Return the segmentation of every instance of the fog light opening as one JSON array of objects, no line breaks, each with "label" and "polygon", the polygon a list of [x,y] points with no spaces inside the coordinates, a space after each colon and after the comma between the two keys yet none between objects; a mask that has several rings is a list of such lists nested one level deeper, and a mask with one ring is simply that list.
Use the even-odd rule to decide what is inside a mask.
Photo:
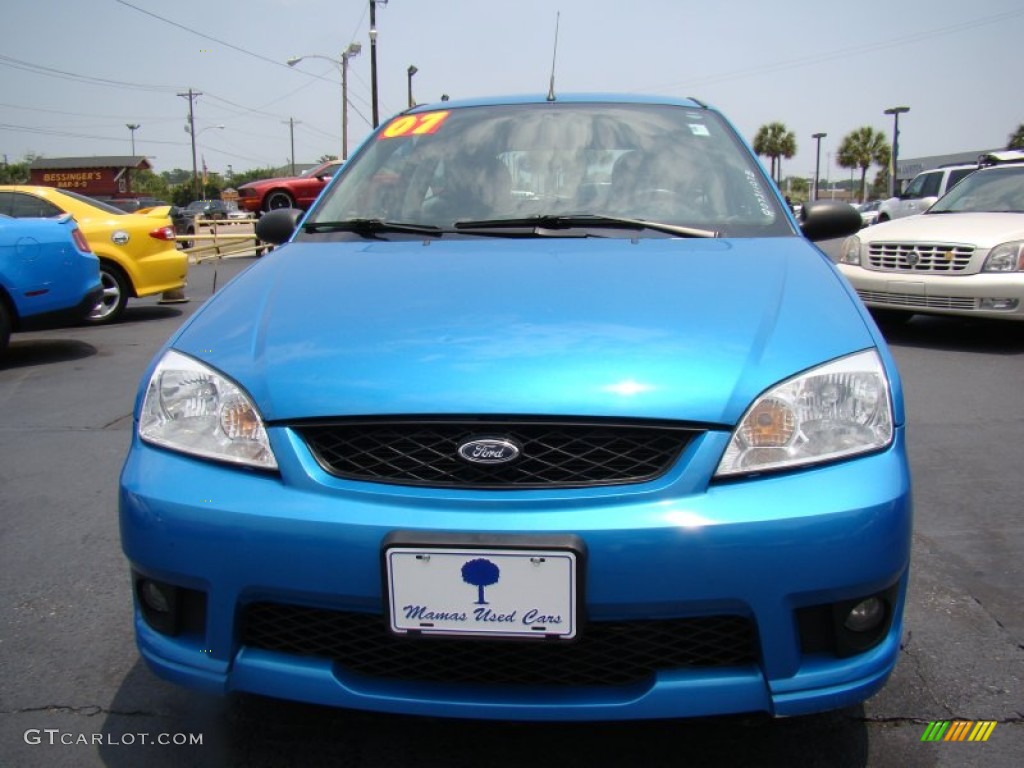
[{"label": "fog light opening", "polygon": [[151,580],[147,579],[141,583],[140,594],[147,608],[161,614],[168,614],[172,611],[173,597],[165,592],[167,587]]},{"label": "fog light opening", "polygon": [[844,621],[844,627],[853,632],[862,633],[869,632],[878,628],[886,618],[886,607],[884,601],[877,597],[872,596],[858,603],[849,611]]},{"label": "fog light opening", "polygon": [[982,298],[979,303],[982,310],[1012,311],[1017,309],[1019,302],[1017,299],[1007,298]]}]

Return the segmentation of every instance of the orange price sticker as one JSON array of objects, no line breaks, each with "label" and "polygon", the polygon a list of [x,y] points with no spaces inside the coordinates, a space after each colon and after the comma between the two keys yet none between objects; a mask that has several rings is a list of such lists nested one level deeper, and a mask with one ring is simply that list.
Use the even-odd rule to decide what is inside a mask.
[{"label": "orange price sticker", "polygon": [[397,117],[383,129],[379,138],[394,138],[418,135],[432,134],[438,131],[450,113],[449,111],[437,111]]}]

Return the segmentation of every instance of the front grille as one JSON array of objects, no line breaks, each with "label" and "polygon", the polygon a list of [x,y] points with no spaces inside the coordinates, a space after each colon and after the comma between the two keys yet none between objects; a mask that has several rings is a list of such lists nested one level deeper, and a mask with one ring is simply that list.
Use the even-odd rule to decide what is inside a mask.
[{"label": "front grille", "polygon": [[403,637],[390,634],[383,616],[344,612],[272,603],[258,603],[247,606],[242,615],[242,643],[248,647],[331,660],[347,671],[375,678],[441,683],[467,683],[516,686],[596,686],[625,685],[650,679],[658,671],[690,668],[750,665],[757,662],[757,640],[753,622],[739,615],[622,622],[593,622],[583,627],[576,641],[473,639],[442,637]]},{"label": "front grille", "polygon": [[[354,480],[436,487],[499,488],[578,487],[646,482],[667,471],[696,432],[683,428],[629,424],[462,420],[458,421],[357,421],[295,427],[323,469],[336,476]],[[508,439],[518,444],[522,452],[516,460],[503,464],[473,464],[459,458],[458,447],[468,440],[488,437]]]},{"label": "front grille", "polygon": [[879,291],[857,290],[859,297],[866,303],[874,305],[883,304],[888,306],[904,308],[939,309],[952,309],[968,311],[977,309],[977,302],[974,298],[962,297],[940,296],[909,294]]},{"label": "front grille", "polygon": [[869,245],[868,268],[882,271],[908,273],[954,273],[967,271],[974,252],[974,247],[945,244],[882,243],[873,243]]}]

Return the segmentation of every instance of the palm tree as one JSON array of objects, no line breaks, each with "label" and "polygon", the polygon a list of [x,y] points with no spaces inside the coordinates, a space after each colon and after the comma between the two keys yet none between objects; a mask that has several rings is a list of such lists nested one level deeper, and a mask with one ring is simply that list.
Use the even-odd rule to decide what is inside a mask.
[{"label": "palm tree", "polygon": [[1024,150],[1024,122],[1017,127],[1017,129],[1010,136],[1008,140],[1007,149],[1020,149]]},{"label": "palm tree", "polygon": [[771,158],[771,175],[777,185],[781,183],[781,157],[789,159],[795,155],[797,150],[795,134],[787,129],[782,122],[773,122],[761,126],[754,138],[753,149],[759,155]]},{"label": "palm tree", "polygon": [[873,162],[885,168],[889,167],[891,156],[891,148],[887,141],[884,133],[876,130],[869,126],[863,126],[846,135],[843,139],[838,151],[836,160],[839,166],[845,168],[859,168],[861,172],[860,199],[865,201],[867,171]]}]

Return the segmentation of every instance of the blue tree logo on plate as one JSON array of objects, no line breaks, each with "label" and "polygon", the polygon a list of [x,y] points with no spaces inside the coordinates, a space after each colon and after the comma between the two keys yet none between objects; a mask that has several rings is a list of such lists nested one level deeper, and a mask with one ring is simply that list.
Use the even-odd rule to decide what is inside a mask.
[{"label": "blue tree logo on plate", "polygon": [[478,598],[475,604],[482,605],[487,605],[484,594],[484,588],[499,582],[500,568],[491,561],[484,558],[478,558],[466,562],[461,569],[461,574],[464,582],[477,587],[478,593]]}]

